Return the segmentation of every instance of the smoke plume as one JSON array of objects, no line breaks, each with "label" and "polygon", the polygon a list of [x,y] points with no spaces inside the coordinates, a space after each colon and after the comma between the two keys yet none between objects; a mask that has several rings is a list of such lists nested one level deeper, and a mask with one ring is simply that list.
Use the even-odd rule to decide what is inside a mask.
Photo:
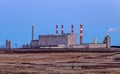
[{"label": "smoke plume", "polygon": [[109,28],[107,32],[107,35],[109,35],[109,34],[117,31],[117,29],[113,28]]}]

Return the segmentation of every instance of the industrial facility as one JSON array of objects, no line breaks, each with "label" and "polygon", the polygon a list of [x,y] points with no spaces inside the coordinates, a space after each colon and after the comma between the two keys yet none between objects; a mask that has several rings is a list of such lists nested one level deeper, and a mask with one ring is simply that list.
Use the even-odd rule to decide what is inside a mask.
[{"label": "industrial facility", "polygon": [[95,37],[94,42],[95,43],[83,43],[83,26],[84,25],[80,24],[80,44],[77,44],[77,35],[78,34],[74,33],[74,25],[71,25],[71,33],[64,33],[64,25],[61,26],[62,29],[61,34],[59,34],[58,29],[58,25],[56,25],[56,34],[54,35],[40,35],[38,36],[38,40],[34,40],[34,26],[32,26],[32,39],[30,43],[31,44],[23,45],[23,48],[34,48],[32,49],[37,48],[110,48],[110,45],[111,43],[109,35],[107,35],[103,41],[103,43],[97,43],[97,39]]}]

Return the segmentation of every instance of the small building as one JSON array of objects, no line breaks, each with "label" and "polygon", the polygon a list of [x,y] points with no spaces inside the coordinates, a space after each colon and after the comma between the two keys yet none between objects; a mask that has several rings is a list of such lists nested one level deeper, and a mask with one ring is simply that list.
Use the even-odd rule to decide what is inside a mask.
[{"label": "small building", "polygon": [[30,48],[39,48],[38,42],[40,41],[38,40],[32,40],[30,44]]},{"label": "small building", "polygon": [[88,44],[87,43],[86,48],[106,48],[106,44],[100,43],[102,44]]},{"label": "small building", "polygon": [[69,46],[71,47],[69,48],[106,48],[106,44],[101,43],[101,44],[88,43],[88,44],[76,45]]}]

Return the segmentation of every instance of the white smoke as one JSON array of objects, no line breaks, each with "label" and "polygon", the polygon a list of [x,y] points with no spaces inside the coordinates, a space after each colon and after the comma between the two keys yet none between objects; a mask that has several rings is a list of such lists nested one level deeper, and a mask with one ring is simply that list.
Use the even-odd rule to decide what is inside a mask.
[{"label": "white smoke", "polygon": [[107,32],[107,35],[109,35],[109,34],[117,31],[117,29],[115,28],[109,28]]}]

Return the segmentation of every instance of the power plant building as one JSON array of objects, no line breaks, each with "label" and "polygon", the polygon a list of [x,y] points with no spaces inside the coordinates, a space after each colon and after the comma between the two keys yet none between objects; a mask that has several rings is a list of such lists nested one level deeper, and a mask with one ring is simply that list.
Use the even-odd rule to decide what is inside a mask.
[{"label": "power plant building", "polygon": [[65,34],[61,35],[49,35],[43,36],[39,36],[39,45],[41,46],[48,45],[46,46],[59,45],[63,45],[67,46],[72,45],[76,45],[77,43],[77,35],[75,34]]},{"label": "power plant building", "polygon": [[77,35],[75,34],[64,34],[62,35],[41,35],[39,36],[39,40],[32,40],[30,44],[31,47],[49,47],[47,46],[51,47],[60,46],[60,45],[65,47],[69,47],[71,45],[76,45],[77,43]]},{"label": "power plant building", "polygon": [[80,24],[80,44],[77,44],[77,35],[78,34],[74,33],[74,25],[71,26],[72,30],[71,28],[71,33],[64,33],[64,26],[63,24],[61,28],[62,28],[61,34],[57,34],[59,33],[58,30],[58,25],[56,25],[56,34],[54,35],[40,35],[38,36],[38,40],[34,40],[34,26],[32,26],[32,39],[30,44],[29,45],[27,44],[28,45],[23,45],[23,48],[110,48],[110,39],[109,35],[106,36],[103,42],[104,43],[97,43],[97,39],[95,37],[94,39],[94,43],[83,43],[83,26],[84,25]]}]

